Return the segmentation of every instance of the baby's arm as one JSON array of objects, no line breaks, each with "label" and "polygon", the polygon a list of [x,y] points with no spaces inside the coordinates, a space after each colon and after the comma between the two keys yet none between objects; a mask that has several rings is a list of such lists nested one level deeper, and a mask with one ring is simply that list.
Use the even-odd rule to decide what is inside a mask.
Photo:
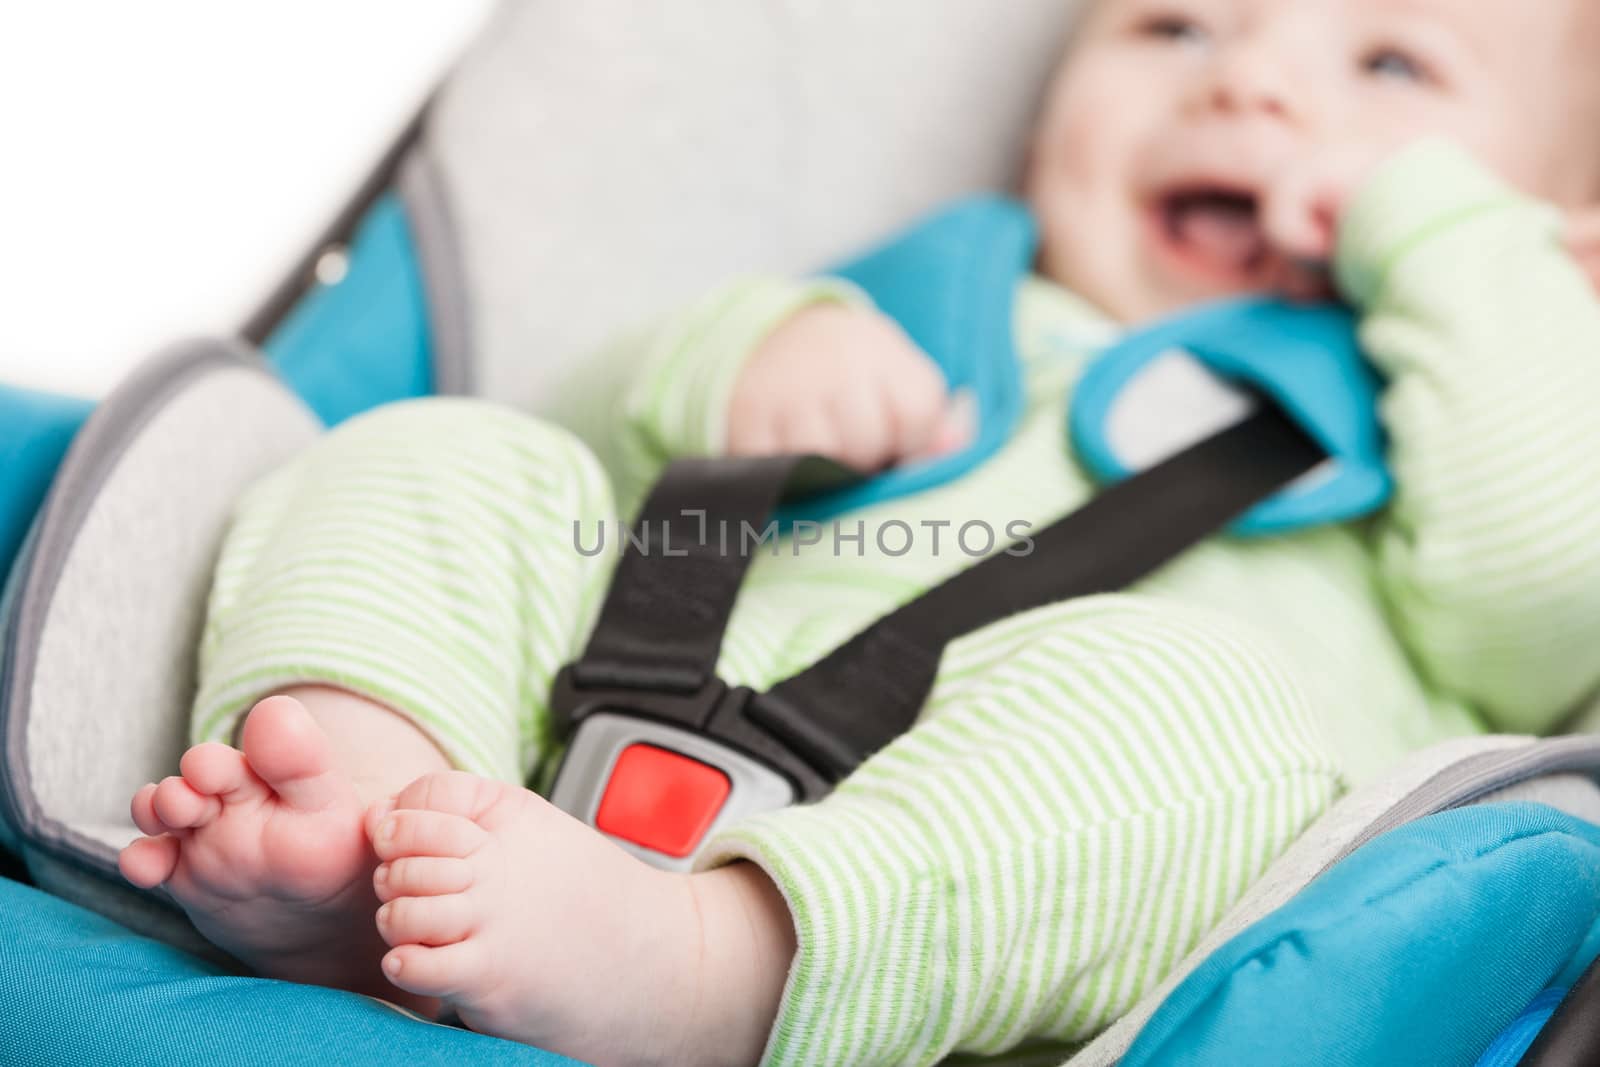
[{"label": "baby's arm", "polygon": [[1339,228],[1336,270],[1342,290],[1363,310],[1363,345],[1389,380],[1382,407],[1397,484],[1395,500],[1373,529],[1380,579],[1397,628],[1431,683],[1474,704],[1497,729],[1544,732],[1600,681],[1600,300],[1566,246],[1557,212],[1516,195],[1453,148],[1436,142],[1413,147],[1383,166],[1352,200]]},{"label": "baby's arm", "polygon": [[1596,292],[1600,296],[1600,204],[1571,214],[1564,231],[1564,242],[1587,275]]},{"label": "baby's arm", "polygon": [[938,370],[892,321],[878,312],[850,284],[828,278],[800,281],[753,278],[726,285],[652,327],[621,338],[576,368],[544,400],[537,412],[575,432],[595,453],[613,481],[620,509],[630,514],[670,459],[695,455],[756,455],[815,451],[864,470],[950,446],[960,435],[945,428],[946,391]]},{"label": "baby's arm", "polygon": [[739,373],[761,343],[783,323],[808,307],[858,300],[852,287],[829,279],[801,282],[752,276],[722,286],[651,325],[622,335],[572,368],[536,405],[534,412],[572,431],[593,451],[613,483],[617,505],[625,516],[632,513],[668,461],[685,456],[720,454],[725,448],[730,402]]}]

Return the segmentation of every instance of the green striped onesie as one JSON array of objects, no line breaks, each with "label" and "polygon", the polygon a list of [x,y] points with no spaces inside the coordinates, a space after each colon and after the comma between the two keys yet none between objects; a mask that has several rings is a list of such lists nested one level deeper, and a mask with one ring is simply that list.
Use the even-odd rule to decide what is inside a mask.
[{"label": "green striped onesie", "polygon": [[[1543,732],[1600,679],[1600,305],[1557,243],[1555,213],[1516,196],[1450,147],[1435,142],[1403,152],[1358,195],[1342,227],[1336,270],[1363,315],[1363,341],[1390,381],[1382,405],[1399,493],[1380,518],[1251,542],[1214,538],[1126,594],[1081,599],[1015,616],[952,644],[920,725],[878,754],[824,802],[750,818],[709,843],[702,867],[744,858],[763,866],[789,901],[799,942],[764,1064],[928,1064],[955,1050],[987,1055],[1027,1042],[1079,1042],[1105,1027],[1152,987],[1338,793],[1421,745],[1486,728]],[[670,456],[716,453],[740,362],[779,319],[810,300],[860,299],[842,284],[749,280],[729,286],[596,358],[545,404],[550,422],[473,401],[438,399],[393,406],[346,423],[248,492],[222,551],[204,633],[193,739],[227,739],[253,700],[294,683],[324,682],[371,695],[413,718],[460,767],[510,781],[537,780],[557,750],[543,702],[552,673],[580,650],[616,554],[577,552],[573,526],[626,516]],[[756,557],[727,635],[719,670],[730,682],[763,686],[809,663],[883,612],[971,562],[948,541],[963,520],[1044,525],[1093,493],[1066,447],[1064,411],[1071,384],[1114,327],[1054,284],[1033,278],[1020,289],[1014,318],[1030,403],[1015,439],[978,469],[947,485],[846,516],[845,524],[953,522],[938,553],[926,536],[894,556],[872,538]]]}]

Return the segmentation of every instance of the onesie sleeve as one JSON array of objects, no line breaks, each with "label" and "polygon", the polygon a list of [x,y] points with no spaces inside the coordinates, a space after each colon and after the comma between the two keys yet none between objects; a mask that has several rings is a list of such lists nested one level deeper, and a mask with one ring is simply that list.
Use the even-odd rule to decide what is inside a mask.
[{"label": "onesie sleeve", "polygon": [[1474,705],[1496,729],[1545,733],[1600,681],[1600,301],[1559,240],[1559,214],[1512,191],[1457,148],[1434,140],[1418,143],[1385,164],[1351,204],[1341,228],[1335,266],[1341,288],[1362,312],[1362,345],[1388,381],[1381,407],[1397,489],[1391,506],[1372,528],[1379,580],[1393,623],[1431,687]]},{"label": "onesie sleeve", "polygon": [[782,321],[809,304],[828,301],[866,302],[866,296],[846,281],[824,277],[798,281],[754,276],[727,284],[653,325],[618,338],[562,379],[537,412],[577,434],[595,453],[614,483],[618,505],[624,516],[632,514],[667,462],[680,457],[720,454],[725,448],[727,417],[735,382],[748,356]]}]

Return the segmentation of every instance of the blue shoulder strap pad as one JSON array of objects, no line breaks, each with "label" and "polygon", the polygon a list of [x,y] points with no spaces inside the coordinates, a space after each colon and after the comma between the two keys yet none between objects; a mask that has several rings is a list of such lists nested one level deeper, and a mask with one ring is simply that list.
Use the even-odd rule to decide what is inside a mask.
[{"label": "blue shoulder strap pad", "polygon": [[[1224,411],[1231,403],[1249,407],[1247,396],[1218,383],[1239,382],[1276,401],[1329,455],[1331,460],[1250,511],[1230,528],[1237,534],[1263,534],[1356,518],[1381,508],[1392,494],[1393,482],[1384,460],[1384,438],[1377,411],[1381,380],[1359,351],[1353,314],[1335,305],[1305,306],[1258,298],[1211,304],[1156,323],[1109,348],[1090,365],[1073,394],[1069,412],[1070,434],[1079,460],[1100,481],[1117,482],[1162,456],[1149,453],[1135,439],[1143,429],[1165,427],[1180,438],[1169,442],[1173,451],[1205,434],[1182,434],[1205,425],[1207,404],[1232,422],[1238,414]],[[1171,365],[1186,353],[1204,369],[1196,375]],[[1142,388],[1160,377],[1167,381],[1156,389]]]}]

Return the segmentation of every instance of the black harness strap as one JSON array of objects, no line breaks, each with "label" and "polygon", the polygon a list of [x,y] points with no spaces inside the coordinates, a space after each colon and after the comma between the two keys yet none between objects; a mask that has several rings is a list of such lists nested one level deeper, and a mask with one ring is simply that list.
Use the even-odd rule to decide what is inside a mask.
[{"label": "black harness strap", "polygon": [[727,622],[751,557],[742,548],[752,537],[747,531],[765,532],[765,524],[785,493],[851,480],[860,476],[821,457],[786,456],[765,458],[687,459],[671,463],[648,496],[634,522],[596,624],[581,658],[572,667],[573,682],[581,688],[615,688],[694,694],[711,682]]},{"label": "black harness strap", "polygon": [[823,772],[841,779],[866,757],[908,729],[924,705],[935,678],[943,649],[950,640],[1012,615],[1063,600],[1124,589],[1211,534],[1327,457],[1276,405],[1264,404],[1254,415],[1142,473],[1106,489],[1081,508],[1036,534],[1030,555],[997,554],[956,575],[883,618],[810,667],[774,685],[749,712],[751,718],[813,760]]},{"label": "black harness strap", "polygon": [[[810,800],[913,725],[932,687],[944,647],[950,640],[1011,615],[1069,598],[1119,590],[1140,579],[1323,461],[1327,454],[1275,406],[1264,401],[1254,415],[1094,497],[1087,505],[1034,535],[1031,553],[1015,547],[984,560],[873,623],[812,666],[758,694],[730,693],[713,674],[722,634],[748,562],[746,539],[722,539],[720,530],[764,523],[786,490],[803,481],[842,476],[844,469],[817,459],[697,460],[673,463],[640,512],[587,649],[558,682],[551,702],[569,726],[589,707],[626,705],[626,690],[690,696],[679,713],[670,702],[642,701],[640,711],[694,721],[770,762],[777,749],[805,764],[801,771],[787,770]],[[662,544],[661,529],[676,529],[703,511],[707,536]]]}]

